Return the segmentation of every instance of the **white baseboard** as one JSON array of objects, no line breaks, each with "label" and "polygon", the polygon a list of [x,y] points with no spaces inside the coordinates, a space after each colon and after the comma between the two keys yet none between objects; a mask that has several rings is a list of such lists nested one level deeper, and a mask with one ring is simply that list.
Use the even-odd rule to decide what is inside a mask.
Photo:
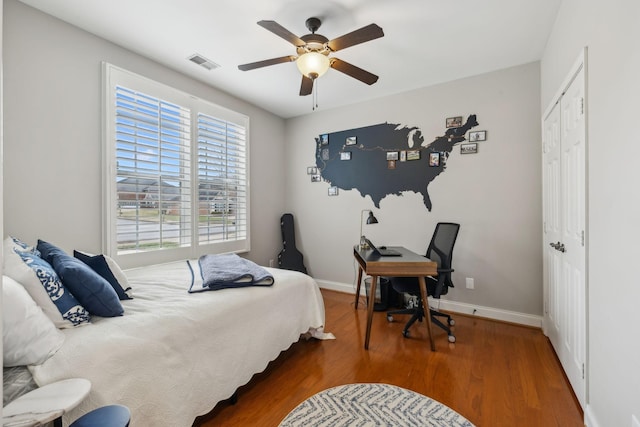
[{"label": "white baseboard", "polygon": [[[439,301],[435,299],[434,304],[444,310],[464,314],[475,315],[486,318],[540,328],[542,328],[542,316],[539,316],[482,306],[447,300],[443,297]],[[346,293],[355,294],[355,285],[329,281],[317,280],[316,281],[321,288]],[[362,286],[360,293],[362,296],[366,296],[364,286]]]},{"label": "white baseboard", "polygon": [[[472,315],[497,320],[534,327],[538,328],[542,328],[542,317],[529,314],[500,309],[489,307],[475,305],[447,300],[442,297],[439,302],[439,307],[444,310],[459,313]],[[437,306],[438,302],[436,299],[435,303]]]},{"label": "white baseboard", "polygon": [[[346,293],[355,294],[356,288],[355,284],[347,284],[339,282],[326,281],[315,279],[321,289],[326,289]],[[364,286],[362,286],[360,292],[361,296],[366,296]]]},{"label": "white baseboard", "polygon": [[590,405],[587,404],[585,409],[584,412],[584,422],[585,426],[590,427],[599,427],[599,425],[594,415]]}]

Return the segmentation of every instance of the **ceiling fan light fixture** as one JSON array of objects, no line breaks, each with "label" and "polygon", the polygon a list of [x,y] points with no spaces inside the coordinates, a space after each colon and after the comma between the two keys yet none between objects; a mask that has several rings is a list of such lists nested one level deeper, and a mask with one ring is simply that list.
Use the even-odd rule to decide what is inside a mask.
[{"label": "ceiling fan light fixture", "polygon": [[308,52],[299,56],[296,62],[298,69],[303,75],[312,79],[315,79],[325,74],[330,67],[330,60],[326,55],[316,52]]}]

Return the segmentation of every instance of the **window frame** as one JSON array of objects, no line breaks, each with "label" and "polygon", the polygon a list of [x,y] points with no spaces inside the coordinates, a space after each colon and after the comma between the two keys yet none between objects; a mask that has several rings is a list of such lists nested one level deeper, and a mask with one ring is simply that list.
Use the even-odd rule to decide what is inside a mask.
[{"label": "window frame", "polygon": [[[249,117],[151,79],[123,69],[103,61],[103,133],[103,197],[102,240],[103,252],[111,257],[124,268],[167,262],[184,259],[194,259],[206,253],[242,253],[250,251],[250,127]],[[186,108],[190,109],[190,157],[191,209],[191,238],[188,246],[118,254],[117,231],[117,215],[118,197],[117,193],[116,128],[116,86],[122,86]],[[198,232],[199,198],[198,189],[198,119],[199,113],[214,117],[221,120],[243,126],[245,131],[245,209],[245,238],[213,243],[200,243]]]}]

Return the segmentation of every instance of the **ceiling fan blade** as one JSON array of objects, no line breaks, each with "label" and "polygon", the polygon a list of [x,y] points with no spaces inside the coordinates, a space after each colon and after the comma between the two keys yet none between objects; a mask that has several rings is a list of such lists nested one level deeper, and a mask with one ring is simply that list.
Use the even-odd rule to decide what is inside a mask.
[{"label": "ceiling fan blade", "polygon": [[375,24],[371,24],[354,31],[329,41],[327,44],[329,48],[334,52],[362,43],[385,36],[382,28]]},{"label": "ceiling fan blade", "polygon": [[305,76],[302,76],[302,79],[300,91],[300,96],[305,96],[311,94],[313,89],[313,84],[314,84],[313,80]]},{"label": "ceiling fan blade", "polygon": [[332,58],[330,63],[331,67],[339,71],[365,83],[369,85],[373,84],[378,80],[378,76],[351,64],[336,58]]},{"label": "ceiling fan blade", "polygon": [[240,65],[238,67],[241,71],[246,71],[267,66],[274,65],[282,63],[295,61],[298,57],[291,55],[287,56],[276,58]]},{"label": "ceiling fan blade", "polygon": [[304,46],[306,43],[301,39],[297,36],[276,22],[271,20],[262,20],[257,22],[257,24],[280,37],[288,41],[297,47]]}]

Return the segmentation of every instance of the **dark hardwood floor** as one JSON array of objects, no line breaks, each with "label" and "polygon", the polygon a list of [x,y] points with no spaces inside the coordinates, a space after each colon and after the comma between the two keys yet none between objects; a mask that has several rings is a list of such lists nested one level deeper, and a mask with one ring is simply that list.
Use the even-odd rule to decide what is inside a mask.
[{"label": "dark hardwood floor", "polygon": [[352,295],[323,290],[326,312],[326,330],[335,334],[336,340],[320,341],[314,340],[297,342],[270,364],[266,371],[255,376],[250,383],[238,389],[238,401],[234,406],[228,402],[220,402],[210,414],[198,420],[197,424],[207,427],[220,426],[276,426],[296,406],[308,397],[329,387],[356,382],[379,382],[397,385],[431,397],[454,409],[477,426],[560,426],[564,427],[583,426],[583,413],[572,392],[548,339],[537,329],[455,314],[457,343],[449,344],[445,332],[434,326],[435,352],[430,351],[424,322],[412,326],[410,338],[403,338],[401,331],[408,316],[396,316],[394,323],[387,323],[385,312],[374,313],[369,351],[363,349],[366,321],[366,309],[363,299],[355,311]]}]

